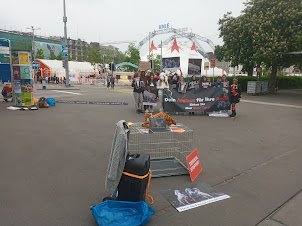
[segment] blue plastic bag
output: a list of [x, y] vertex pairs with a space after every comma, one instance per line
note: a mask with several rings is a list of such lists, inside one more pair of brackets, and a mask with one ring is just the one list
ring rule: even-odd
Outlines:
[[97, 222], [99, 226], [109, 226], [107, 225], [114, 226], [129, 226], [144, 225], [150, 221], [149, 217], [155, 213], [155, 211], [143, 201], [137, 202], [117, 201], [109, 200], [92, 207], [92, 214]]
[[55, 99], [53, 98], [47, 98], [46, 100], [48, 105], [51, 106], [55, 106]]

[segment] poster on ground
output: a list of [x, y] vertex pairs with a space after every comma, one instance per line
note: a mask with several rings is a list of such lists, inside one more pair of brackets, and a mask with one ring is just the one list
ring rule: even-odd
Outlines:
[[163, 58], [162, 61], [163, 69], [176, 69], [180, 68], [180, 57], [171, 57], [169, 58]]
[[186, 93], [181, 93], [174, 89], [164, 89], [163, 100], [163, 105], [164, 111], [172, 113], [177, 112], [209, 112], [225, 110], [230, 110], [230, 104], [229, 97], [224, 95], [223, 88], [198, 88], [196, 89], [190, 89], [186, 90]]
[[194, 75], [199, 76], [201, 75], [202, 59], [189, 59], [188, 62], [188, 74], [189, 76], [193, 76]]
[[200, 184], [189, 186], [180, 186], [176, 188], [167, 189], [161, 191], [161, 194], [165, 197], [168, 202], [180, 212], [195, 208], [222, 200], [230, 198], [230, 196], [216, 190], [212, 187], [209, 185], [205, 183], [200, 183]]

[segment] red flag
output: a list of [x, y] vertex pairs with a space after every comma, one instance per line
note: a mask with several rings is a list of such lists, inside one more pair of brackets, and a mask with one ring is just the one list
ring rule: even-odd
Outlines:
[[195, 50], [197, 53], [197, 51], [194, 41], [192, 46], [191, 49], [191, 50]]
[[150, 53], [151, 52], [154, 50], [158, 50], [157, 47], [156, 48], [153, 42], [153, 39], [152, 41], [150, 49]]
[[173, 42], [173, 44], [171, 48], [171, 54], [175, 49], [178, 53], [179, 51], [179, 46], [177, 45], [176, 38], [175, 38]]

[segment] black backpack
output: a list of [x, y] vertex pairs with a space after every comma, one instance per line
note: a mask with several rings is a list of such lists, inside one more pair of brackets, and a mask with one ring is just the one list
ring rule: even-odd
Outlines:
[[7, 89], [4, 87], [2, 90], [2, 95], [5, 96], [7, 95]]

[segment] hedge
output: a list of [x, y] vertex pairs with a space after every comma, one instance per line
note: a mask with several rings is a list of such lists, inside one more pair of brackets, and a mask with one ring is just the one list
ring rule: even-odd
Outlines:
[[[277, 76], [277, 85], [279, 89], [295, 89], [302, 88], [302, 77], [298, 76]], [[257, 81], [257, 77], [252, 77], [252, 80], [251, 77], [249, 76], [238, 76], [238, 81], [241, 86], [243, 91], [246, 91], [247, 89], [247, 82], [253, 80], [251, 81]], [[270, 79], [270, 77], [266, 76], [264, 77], [259, 77], [259, 80], [262, 81], [269, 81]], [[227, 77], [227, 79], [231, 82], [233, 78], [231, 77]]]
[[[277, 76], [277, 84], [279, 89], [302, 89], [302, 76]], [[237, 76], [239, 84], [240, 84], [243, 91], [246, 91], [247, 89], [247, 82], [250, 81], [257, 81], [257, 77], [243, 76]], [[258, 78], [261, 81], [269, 81], [270, 77], [268, 76], [262, 76]], [[227, 77], [227, 80], [231, 82], [229, 83], [232, 83], [233, 77]], [[217, 78], [218, 77], [215, 77], [215, 82]], [[212, 77], [210, 77], [211, 79], [212, 81]], [[189, 79], [186, 80], [189, 81]]]

